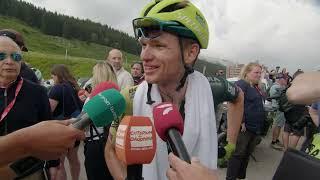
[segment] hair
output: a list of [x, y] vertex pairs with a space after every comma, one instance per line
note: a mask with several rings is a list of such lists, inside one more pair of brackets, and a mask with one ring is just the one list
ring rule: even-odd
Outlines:
[[76, 80], [70, 72], [67, 66], [63, 64], [57, 64], [53, 66], [51, 70], [51, 74], [57, 76], [58, 82], [58, 84], [67, 83], [71, 83], [74, 88], [75, 88], [77, 92], [78, 90], [79, 92], [80, 88]]
[[141, 69], [142, 75], [144, 73], [143, 64], [142, 62], [133, 62], [131, 65], [131, 67], [132, 69], [135, 64], [139, 64], [141, 66], [142, 70]]
[[99, 62], [93, 67], [92, 88], [94, 88], [98, 84], [105, 81], [111, 81], [117, 84], [117, 78], [115, 73], [111, 65], [107, 62], [103, 61], [104, 62]]
[[261, 65], [257, 63], [250, 63], [246, 65], [242, 68], [240, 75], [240, 79], [244, 80], [249, 83], [252, 84], [252, 82], [247, 78], [247, 74], [252, 71], [254, 67], [258, 67], [262, 69]]

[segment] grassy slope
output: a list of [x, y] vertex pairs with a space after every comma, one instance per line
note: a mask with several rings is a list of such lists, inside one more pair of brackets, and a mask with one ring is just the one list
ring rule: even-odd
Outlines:
[[[73, 73], [76, 77], [80, 77], [91, 76], [92, 68], [97, 60], [101, 60], [104, 59], [105, 55], [111, 48], [106, 46], [101, 45], [92, 43], [89, 43], [77, 40], [70, 40], [59, 37], [46, 35], [39, 31], [14, 18], [8, 17], [0, 16], [0, 29], [9, 28], [14, 29], [22, 33], [24, 37], [27, 46], [30, 52], [24, 53], [24, 57], [25, 61], [29, 63], [34, 67], [40, 69], [45, 79], [50, 78], [50, 70], [53, 64], [65, 64], [69, 66]], [[127, 60], [128, 64], [139, 59], [139, 57], [128, 53], [124, 53], [124, 56]], [[66, 47], [68, 50], [68, 57], [66, 60], [65, 58]], [[129, 65], [124, 65], [127, 67]]]

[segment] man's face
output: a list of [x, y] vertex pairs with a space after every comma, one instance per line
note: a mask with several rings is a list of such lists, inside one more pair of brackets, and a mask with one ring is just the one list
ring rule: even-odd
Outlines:
[[19, 74], [20, 73], [21, 65], [21, 58], [18, 62], [16, 58], [14, 60], [13, 56], [16, 56], [13, 54], [20, 55], [21, 55], [21, 51], [17, 45], [12, 41], [8, 38], [0, 37], [0, 53], [2, 57], [0, 57], [0, 59], [3, 59], [0, 62], [0, 77], [4, 78], [8, 80], [15, 80]]
[[145, 75], [145, 80], [149, 83], [162, 84], [173, 83], [177, 83], [180, 79], [184, 71], [184, 69], [181, 58], [180, 46], [179, 45], [178, 37], [172, 34], [164, 32], [161, 32], [161, 35], [153, 39], [148, 39], [144, 38], [140, 39], [140, 43], [142, 47], [141, 55], [140, 56], [143, 62], [144, 69]]
[[136, 64], [133, 65], [131, 69], [131, 73], [132, 77], [142, 77], [142, 69], [141, 65], [136, 63]]
[[108, 60], [109, 62], [117, 72], [119, 70], [122, 68], [123, 59], [122, 61], [122, 53], [118, 50], [114, 49], [109, 52]]

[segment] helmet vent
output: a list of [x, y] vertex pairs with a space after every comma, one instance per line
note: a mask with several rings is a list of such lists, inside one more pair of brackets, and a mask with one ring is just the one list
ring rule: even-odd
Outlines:
[[149, 12], [156, 4], [155, 4], [151, 6], [146, 9], [143, 15], [145, 17]]
[[172, 4], [162, 9], [159, 13], [170, 12], [176, 11], [177, 10], [182, 9], [186, 7], [188, 3], [188, 1], [183, 1], [185, 2], [181, 2], [173, 4]]

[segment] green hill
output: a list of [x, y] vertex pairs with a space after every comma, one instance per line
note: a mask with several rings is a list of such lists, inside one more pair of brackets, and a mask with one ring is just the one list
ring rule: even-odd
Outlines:
[[[38, 30], [31, 27], [27, 25], [23, 22], [14, 18], [10, 17], [0, 16], [0, 29], [11, 28], [9, 29], [14, 29], [21, 33], [24, 37], [27, 46], [30, 52], [24, 53], [24, 57], [25, 61], [29, 63], [33, 66], [41, 70], [45, 79], [50, 78], [50, 70], [53, 64], [65, 64], [70, 67], [70, 68], [76, 77], [80, 77], [91, 76], [92, 68], [98, 60], [102, 60], [105, 59], [106, 52], [107, 52], [112, 48], [94, 43], [89, 43], [77, 40], [70, 40], [59, 37], [46, 35], [42, 33]], [[124, 64], [127, 68], [131, 62], [139, 59], [139, 57], [128, 53], [124, 52], [124, 60], [129, 64]], [[68, 55], [66, 59], [66, 49]]]

